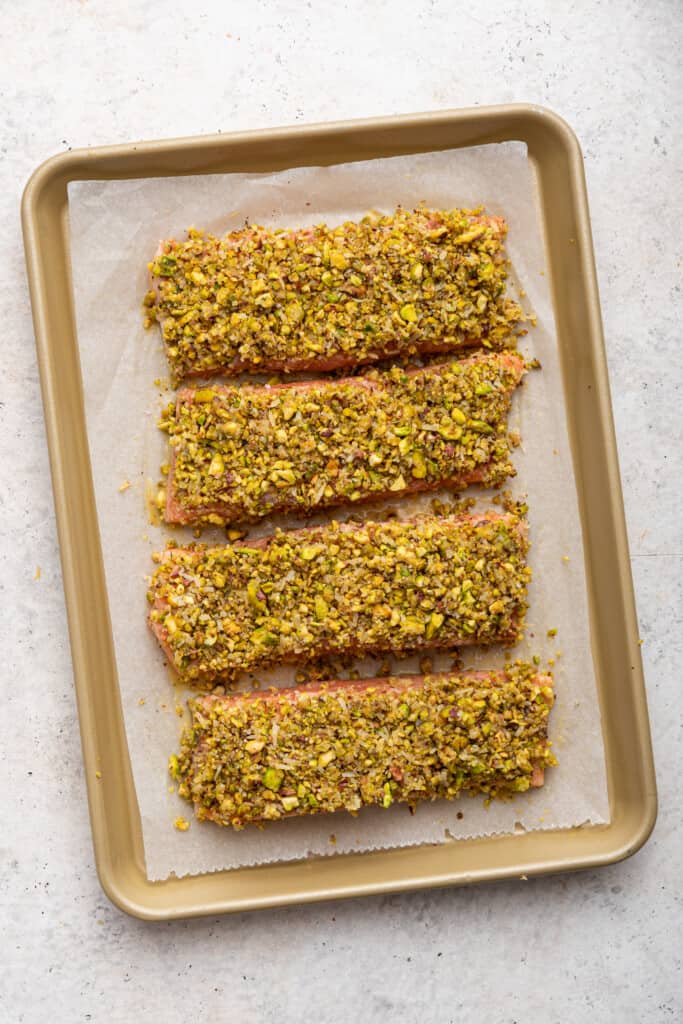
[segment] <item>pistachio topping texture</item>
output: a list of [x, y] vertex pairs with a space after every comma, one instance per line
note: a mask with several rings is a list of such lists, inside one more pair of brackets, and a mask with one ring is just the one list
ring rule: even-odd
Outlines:
[[171, 449], [166, 511], [167, 522], [221, 524], [259, 518], [276, 511], [308, 512], [319, 508], [437, 487], [445, 484], [460, 490], [472, 483], [495, 485], [513, 473], [506, 429], [511, 396], [525, 369], [521, 357], [514, 353], [495, 353], [407, 372], [399, 367], [366, 377], [269, 387], [216, 386], [181, 390], [164, 423], [169, 432]]
[[503, 346], [523, 316], [519, 305], [504, 295], [507, 266], [503, 245], [506, 228], [504, 220], [467, 210], [431, 211], [422, 207], [412, 211], [399, 208], [392, 215], [370, 214], [359, 221], [290, 231], [250, 226], [218, 238], [191, 229], [186, 241], [167, 240], [149, 266], [152, 288], [145, 299], [145, 322], [159, 321], [173, 377], [179, 381], [189, 375], [287, 370], [325, 370], [367, 362], [395, 354], [455, 351], [467, 345]]
[[422, 800], [453, 799], [464, 793], [504, 798], [543, 785], [545, 768], [556, 763], [547, 734], [548, 717], [553, 701], [553, 678], [521, 663], [503, 672], [449, 674], [324, 683], [313, 687], [248, 694], [198, 697], [190, 702], [193, 724], [182, 736], [180, 755], [170, 758], [170, 773], [179, 782], [178, 793], [194, 804], [196, 818], [239, 829], [251, 822], [262, 822], [297, 815], [344, 810], [354, 813], [367, 804], [387, 808], [398, 801], [413, 806]]
[[184, 680], [200, 687], [233, 680], [236, 674], [283, 661], [305, 661], [327, 654], [351, 654], [517, 641], [521, 632], [530, 570], [524, 562], [528, 545], [526, 523], [513, 514], [489, 512], [467, 516], [421, 517], [414, 520], [342, 525], [334, 521], [324, 526], [284, 532], [253, 542], [220, 547], [169, 548], [159, 556], [148, 597], [152, 607], [149, 623], [172, 664]]

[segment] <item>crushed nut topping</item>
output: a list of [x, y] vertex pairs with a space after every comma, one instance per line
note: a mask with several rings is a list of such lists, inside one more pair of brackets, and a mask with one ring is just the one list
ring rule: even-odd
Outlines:
[[158, 562], [149, 594], [151, 627], [183, 680], [199, 686], [232, 680], [237, 673], [283, 661], [302, 661], [328, 654], [415, 650], [424, 647], [450, 647], [472, 643], [515, 642], [521, 634], [530, 569], [526, 566], [527, 534], [526, 522], [511, 514], [489, 513], [448, 518], [426, 516], [407, 521], [342, 525], [334, 521], [324, 526], [285, 532], [254, 542], [221, 547], [170, 548], [155, 557]]
[[357, 223], [348, 221], [332, 229], [324, 224], [293, 231], [250, 226], [217, 238], [192, 229], [186, 242], [166, 241], [149, 265], [153, 288], [144, 299], [145, 324], [160, 323], [172, 374], [179, 381], [189, 375], [279, 370], [327, 370], [372, 361], [394, 354], [455, 351], [471, 344], [497, 348], [506, 344], [523, 315], [520, 306], [504, 294], [508, 267], [502, 243], [507, 229], [504, 220], [467, 210], [433, 211], [423, 208], [410, 211], [399, 208], [392, 215], [370, 214]]
[[172, 455], [167, 494], [166, 518], [168, 522], [225, 524], [238, 520], [255, 519], [276, 511], [300, 512], [404, 492], [429, 489], [446, 483], [458, 490], [476, 482], [494, 486], [513, 473], [505, 424], [513, 390], [524, 372], [523, 360], [514, 353], [489, 355], [407, 372], [399, 367], [368, 377], [271, 387], [207, 387], [181, 390], [162, 424], [169, 432]]
[[548, 717], [553, 701], [553, 677], [539, 674], [529, 665], [518, 663], [503, 672], [450, 674], [327, 683], [305, 689], [286, 689], [258, 695], [203, 696], [190, 701], [194, 724], [183, 733], [180, 755], [171, 757], [170, 770], [181, 796], [194, 803], [196, 818], [239, 829], [247, 824], [297, 815], [344, 810], [354, 813], [367, 804], [387, 808], [398, 801], [414, 807], [420, 800], [453, 799], [464, 793], [505, 798], [543, 784], [545, 768], [556, 763], [547, 734]]

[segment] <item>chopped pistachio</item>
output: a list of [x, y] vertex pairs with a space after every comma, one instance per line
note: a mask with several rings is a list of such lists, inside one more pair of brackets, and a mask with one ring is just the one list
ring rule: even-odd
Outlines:
[[263, 749], [265, 745], [265, 741], [261, 740], [250, 740], [245, 743], [244, 747], [247, 752], [251, 754], [258, 753]]
[[438, 612], [433, 612], [428, 622], [425, 635], [428, 640], [433, 638], [433, 637], [443, 624], [445, 616]]
[[346, 259], [343, 254], [337, 250], [332, 250], [330, 257], [330, 263], [332, 267], [342, 270], [347, 268], [348, 264]]
[[259, 586], [253, 579], [247, 583], [247, 599], [252, 608], [253, 608], [258, 612], [263, 612], [267, 611], [267, 606], [264, 600], [259, 595]]
[[427, 466], [423, 455], [419, 452], [415, 452], [412, 457], [412, 476], [421, 480], [427, 476]]
[[271, 791], [277, 791], [281, 787], [284, 776], [284, 772], [274, 767], [268, 767], [263, 775], [262, 783], [265, 788]]

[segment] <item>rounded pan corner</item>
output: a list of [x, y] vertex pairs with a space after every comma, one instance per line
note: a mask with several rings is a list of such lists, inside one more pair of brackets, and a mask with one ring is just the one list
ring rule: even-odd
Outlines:
[[634, 814], [632, 823], [625, 823], [623, 829], [624, 835], [619, 837], [620, 841], [612, 852], [609, 863], [618, 863], [631, 857], [641, 850], [651, 837], [656, 824], [658, 813], [658, 800], [654, 776], [654, 767], [652, 764], [652, 790], [647, 795], [638, 812]]
[[[101, 887], [106, 897], [116, 908], [129, 916], [146, 921], [158, 921], [178, 916], [177, 913], [167, 912], [157, 907], [156, 903], [144, 898], [146, 889], [155, 884], [141, 878], [139, 882], [123, 879], [111, 864], [104, 865], [96, 856], [96, 870]], [[95, 850], [98, 844], [94, 842]]]
[[59, 180], [67, 181], [72, 175], [72, 171], [78, 161], [77, 151], [66, 152], [54, 154], [39, 164], [32, 172], [27, 180], [22, 193], [21, 206], [23, 217], [31, 213], [35, 203], [46, 189]]
[[571, 151], [573, 156], [583, 159], [582, 148], [578, 136], [568, 121], [555, 111], [543, 105], [530, 103], [514, 105], [513, 109], [530, 119], [544, 134], [551, 132], [564, 148]]

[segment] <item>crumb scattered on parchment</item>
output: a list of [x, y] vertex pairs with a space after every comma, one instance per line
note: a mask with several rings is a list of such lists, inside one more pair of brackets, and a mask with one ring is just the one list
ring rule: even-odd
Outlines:
[[175, 707], [175, 712], [178, 717], [183, 717], [184, 713], [184, 709], [183, 707], [180, 703], [176, 702]]
[[181, 816], [180, 816], [175, 819], [174, 823], [174, 827], [179, 831], [184, 832], [190, 828], [190, 824], [188, 820]]
[[564, 563], [568, 563], [569, 561], [569, 556], [565, 554], [565, 555], [562, 556], [562, 560]]
[[95, 774], [96, 779], [100, 780], [102, 777], [102, 772], [96, 769]]
[[148, 477], [145, 487], [145, 505], [147, 513], [147, 520], [150, 525], [156, 526], [161, 525], [162, 521], [161, 516], [161, 510], [165, 507], [166, 496], [164, 482], [159, 480], [156, 484]]
[[337, 841], [336, 835], [334, 834], [330, 834], [329, 839], [329, 843], [332, 845], [336, 845]]
[[126, 491], [132, 486], [130, 481], [126, 478], [120, 485], [118, 489], [121, 493]]
[[146, 703], [146, 699], [144, 697], [140, 697], [138, 701], [138, 705], [141, 706], [145, 704]]
[[42, 574], [42, 570], [40, 565], [37, 565], [34, 576], [34, 580], [38, 580], [40, 579]]

